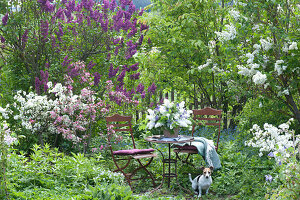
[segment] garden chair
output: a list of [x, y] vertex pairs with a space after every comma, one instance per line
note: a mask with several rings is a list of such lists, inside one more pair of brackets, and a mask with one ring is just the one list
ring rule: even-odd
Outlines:
[[[195, 127], [199, 125], [209, 126], [213, 126], [218, 128], [218, 133], [215, 147], [216, 151], [218, 151], [220, 135], [221, 128], [222, 110], [218, 110], [211, 108], [208, 107], [203, 109], [197, 110], [193, 110], [193, 118], [195, 122], [192, 127], [192, 131], [191, 133], [193, 137], [194, 135]], [[198, 154], [198, 149], [194, 146], [189, 144], [185, 144], [184, 146], [175, 145], [174, 151], [176, 154], [177, 159], [181, 160], [184, 164], [185, 163], [193, 165], [192, 163], [188, 162], [189, 157], [194, 154]], [[181, 159], [179, 156], [180, 153], [186, 154], [188, 155], [184, 158], [186, 159]]]
[[[116, 114], [106, 118], [107, 126], [109, 132], [108, 137], [109, 147], [111, 151], [112, 159], [117, 169], [114, 170], [114, 172], [119, 172], [123, 174], [131, 189], [133, 189], [131, 182], [136, 180], [140, 180], [142, 178], [135, 178], [138, 171], [143, 170], [148, 174], [144, 178], [148, 178], [152, 179], [153, 186], [155, 186], [155, 180], [151, 172], [147, 168], [150, 164], [152, 162], [153, 158], [157, 156], [154, 152], [154, 149], [137, 149], [135, 143], [132, 131], [132, 126], [131, 122], [132, 118], [131, 116], [123, 116]], [[114, 136], [119, 132], [120, 134], [119, 138], [115, 141], [113, 141]], [[121, 140], [129, 143], [123, 144], [126, 149], [119, 149], [122, 145]]]

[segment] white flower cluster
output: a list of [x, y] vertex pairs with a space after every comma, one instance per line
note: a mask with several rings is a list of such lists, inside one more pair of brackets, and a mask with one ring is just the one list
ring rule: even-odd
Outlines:
[[290, 90], [286, 89], [282, 91], [279, 91], [277, 96], [279, 96], [279, 97], [283, 95], [289, 95], [289, 91]]
[[229, 11], [230, 16], [234, 18], [236, 21], [240, 18], [240, 14], [239, 11], [232, 9]]
[[276, 72], [277, 70], [278, 75], [281, 75], [283, 72], [284, 71], [288, 68], [287, 67], [286, 65], [281, 65], [285, 62], [282, 60], [277, 60], [275, 63], [275, 67], [274, 68]]
[[282, 51], [287, 53], [289, 51], [294, 50], [298, 50], [297, 42], [292, 42], [290, 41], [286, 43], [285, 42], [282, 48]]
[[8, 119], [9, 118], [9, 114], [12, 114], [12, 112], [9, 108], [10, 105], [8, 103], [5, 108], [2, 108], [0, 105], [0, 113], [4, 119]]
[[263, 50], [267, 51], [271, 49], [273, 45], [273, 40], [269, 37], [266, 39], [261, 38], [260, 40], [261, 46]]
[[124, 181], [124, 176], [120, 173], [118, 173], [112, 172], [108, 170], [103, 170], [99, 172], [97, 177], [94, 178], [95, 182], [101, 181], [99, 182], [113, 183], [111, 182], [123, 183]]
[[210, 60], [209, 58], [206, 63], [197, 67], [199, 68], [197, 69], [201, 70], [209, 66], [212, 62], [211, 58]]
[[298, 137], [293, 141], [294, 130], [289, 130], [290, 125], [293, 120], [292, 118], [286, 123], [284, 123], [278, 126], [278, 128], [273, 126], [273, 125], [266, 123], [264, 125], [264, 130], [262, 130], [259, 126], [255, 124], [251, 130], [250, 130], [252, 133], [254, 137], [248, 141], [244, 142], [246, 146], [250, 146], [260, 148], [259, 151], [260, 151], [259, 156], [262, 156], [264, 152], [268, 153], [271, 152], [274, 154], [275, 158], [280, 156], [283, 157], [290, 157], [290, 154], [285, 150], [291, 147], [296, 147], [300, 141], [300, 138]]
[[226, 41], [232, 40], [236, 37], [237, 33], [236, 29], [234, 25], [230, 24], [231, 25], [225, 25], [226, 30], [221, 31], [223, 32], [217, 32], [216, 30], [215, 34], [216, 34], [218, 38], [222, 43]]
[[252, 78], [253, 82], [257, 85], [262, 85], [267, 81], [267, 77], [266, 75], [261, 73], [262, 72], [257, 71], [257, 72]]
[[21, 120], [21, 123], [23, 127], [30, 130], [34, 133], [38, 131], [43, 127], [45, 127], [48, 122], [49, 116], [49, 111], [53, 109], [54, 105], [54, 102], [50, 99], [47, 98], [47, 96], [43, 96], [37, 95], [31, 91], [28, 95], [25, 91], [18, 91], [14, 98], [16, 102], [15, 102], [14, 106], [18, 108], [19, 114], [15, 115], [14, 118], [16, 120]]
[[0, 123], [0, 134], [4, 134], [4, 142], [7, 146], [11, 146], [17, 139], [17, 138], [11, 136], [11, 131], [6, 122], [7, 121], [3, 121], [1, 125]]
[[174, 103], [169, 101], [168, 99], [164, 99], [164, 103], [156, 108], [155, 110], [148, 109], [148, 111], [149, 115], [145, 116], [148, 121], [147, 126], [148, 129], [164, 127], [169, 129], [173, 129], [179, 127], [189, 127], [192, 123], [190, 119], [192, 111], [190, 110], [186, 110], [185, 107], [185, 103], [183, 100], [181, 103], [177, 104]]

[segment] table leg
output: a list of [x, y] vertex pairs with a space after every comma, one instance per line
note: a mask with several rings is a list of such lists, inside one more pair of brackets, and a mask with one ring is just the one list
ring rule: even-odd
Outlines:
[[[169, 162], [168, 177], [168, 188], [170, 188], [170, 183], [171, 169], [171, 156], [170, 143], [168, 144], [169, 152], [169, 157], [168, 162]], [[176, 166], [176, 163], [175, 164]]]

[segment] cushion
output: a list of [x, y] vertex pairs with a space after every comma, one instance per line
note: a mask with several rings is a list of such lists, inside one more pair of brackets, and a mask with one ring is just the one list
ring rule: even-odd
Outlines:
[[154, 151], [154, 149], [131, 149], [127, 150], [123, 150], [113, 151], [113, 154], [116, 155], [128, 155], [143, 154], [150, 153]]

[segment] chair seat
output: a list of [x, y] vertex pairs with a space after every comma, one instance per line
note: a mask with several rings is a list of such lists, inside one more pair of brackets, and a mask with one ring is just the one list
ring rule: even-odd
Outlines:
[[128, 150], [123, 150], [113, 151], [113, 154], [116, 155], [132, 155], [141, 154], [145, 154], [149, 153], [154, 152], [154, 149], [130, 149]]
[[175, 149], [176, 148], [180, 150], [193, 150], [197, 151], [198, 150], [197, 147], [196, 147], [192, 145], [186, 145], [182, 146], [178, 145], [175, 145]]

